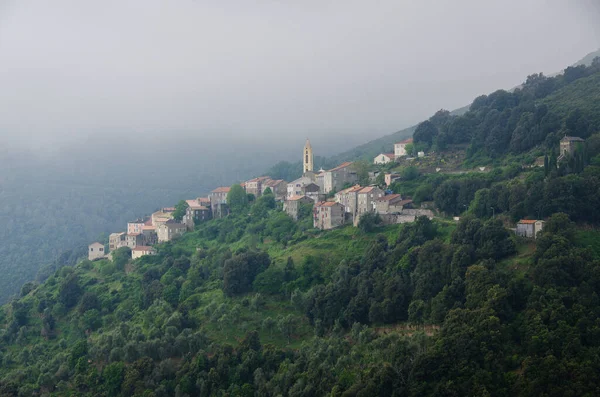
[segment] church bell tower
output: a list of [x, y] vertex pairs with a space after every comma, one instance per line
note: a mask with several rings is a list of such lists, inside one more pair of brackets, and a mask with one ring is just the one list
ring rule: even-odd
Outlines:
[[303, 154], [303, 173], [306, 174], [307, 172], [312, 173], [313, 171], [313, 153], [311, 145], [309, 140], [307, 139], [304, 147]]

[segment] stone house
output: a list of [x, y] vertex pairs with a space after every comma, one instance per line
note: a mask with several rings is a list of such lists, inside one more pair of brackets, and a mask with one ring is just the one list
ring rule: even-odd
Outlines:
[[374, 211], [381, 215], [386, 214], [398, 214], [402, 212], [406, 207], [412, 204], [412, 200], [403, 200], [401, 194], [388, 194], [390, 195], [385, 195], [378, 198], [373, 201], [374, 205]]
[[172, 219], [173, 217], [172, 213], [165, 212], [161, 210], [160, 211], [154, 212], [151, 216], [151, 225], [157, 227], [161, 225]]
[[186, 225], [178, 222], [174, 220], [170, 220], [167, 222], [157, 227], [157, 232], [158, 242], [165, 242], [170, 241], [174, 238], [184, 234], [187, 230]]
[[560, 141], [560, 157], [558, 158], [568, 155], [572, 156], [575, 152], [577, 145], [580, 143], [586, 142], [582, 138], [570, 136], [564, 136]]
[[143, 245], [145, 244], [144, 239], [144, 237], [142, 233], [127, 233], [125, 236], [125, 246], [126, 246], [132, 249], [136, 247], [136, 246]]
[[306, 196], [293, 196], [287, 198], [284, 202], [283, 206], [283, 210], [291, 217], [295, 220], [298, 220], [299, 212], [300, 208], [302, 204], [311, 204], [315, 202], [312, 199]]
[[158, 241], [156, 230], [156, 227], [151, 225], [145, 225], [142, 229], [143, 241], [143, 245], [153, 245], [157, 243]]
[[542, 230], [545, 222], [542, 220], [526, 220], [522, 219], [517, 223], [516, 232], [517, 235], [529, 238], [537, 238], [538, 233]]
[[155, 255], [156, 253], [155, 249], [149, 246], [138, 246], [133, 249], [132, 248], [131, 256], [132, 254], [132, 259], [136, 259], [143, 256], [148, 255]]
[[357, 203], [356, 214], [353, 219], [355, 225], [357, 225], [362, 215], [369, 212], [374, 212], [374, 204], [376, 200], [384, 196], [384, 191], [379, 188], [375, 186], [369, 186], [363, 188], [357, 192]]
[[260, 177], [254, 178], [244, 183], [244, 187], [247, 194], [253, 194], [257, 198], [261, 196], [263, 191], [263, 185], [272, 179], [267, 176], [262, 176]]
[[112, 252], [119, 248], [120, 248], [126, 245], [125, 243], [125, 239], [126, 233], [124, 232], [121, 232], [117, 233], [111, 233], [109, 236], [109, 251]]
[[342, 190], [335, 194], [335, 202], [342, 204], [346, 213], [350, 215], [351, 218], [354, 218], [356, 214], [358, 205], [358, 192], [364, 188], [359, 185], [355, 185], [355, 186], [348, 188]]
[[100, 259], [105, 258], [105, 254], [104, 245], [98, 242], [94, 242], [88, 246], [88, 259], [92, 261]]
[[327, 201], [329, 202], [321, 202], [316, 204], [313, 208], [313, 223], [315, 228], [326, 230], [335, 228], [344, 224], [345, 220], [345, 212], [344, 207], [341, 203]]
[[387, 173], [385, 174], [384, 175], [384, 179], [386, 186], [388, 186], [395, 182], [397, 180], [401, 178], [401, 177], [399, 174], [395, 173]]
[[313, 182], [312, 178], [307, 176], [303, 176], [287, 184], [287, 198], [294, 196], [299, 196], [303, 195], [303, 188]]
[[286, 197], [287, 191], [287, 184], [284, 180], [281, 179], [277, 180], [270, 180], [262, 184], [262, 195], [268, 187], [270, 188], [276, 200], [282, 200]]
[[316, 183], [310, 183], [302, 188], [302, 193], [306, 196], [313, 200], [313, 202], [316, 202], [325, 201], [326, 195], [321, 193], [320, 188]]
[[196, 223], [200, 222], [204, 222], [212, 218], [211, 209], [199, 203], [197, 199], [194, 200], [185, 200], [188, 205], [186, 209], [186, 214], [183, 216], [182, 221], [187, 227], [189, 231], [194, 230]]
[[131, 222], [127, 222], [127, 232], [128, 234], [137, 233], [141, 233], [142, 231], [142, 227], [146, 224], [146, 220], [140, 218], [136, 220]]
[[395, 159], [395, 154], [393, 153], [381, 153], [374, 158], [373, 163], [376, 164], [386, 164], [394, 161]]
[[323, 181], [323, 193], [327, 194], [331, 192], [337, 191], [347, 184], [353, 184], [358, 181], [358, 177], [356, 172], [352, 166], [353, 162], [344, 162], [338, 166], [328, 171], [324, 172]]
[[407, 151], [406, 150], [406, 146], [413, 143], [413, 138], [409, 138], [394, 144], [394, 153], [395, 157], [399, 157], [408, 155]]
[[230, 187], [218, 187], [209, 193], [210, 205], [213, 218], [221, 218], [229, 214], [229, 210], [227, 204], [227, 195], [230, 191]]

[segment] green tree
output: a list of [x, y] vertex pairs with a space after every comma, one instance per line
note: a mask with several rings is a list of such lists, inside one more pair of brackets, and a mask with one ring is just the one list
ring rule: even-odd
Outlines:
[[248, 196], [242, 186], [238, 184], [235, 184], [231, 186], [230, 190], [227, 195], [227, 203], [232, 212], [239, 212], [246, 208], [248, 204]]
[[188, 203], [184, 200], [180, 200], [176, 206], [175, 205], [175, 210], [172, 215], [175, 220], [180, 221], [184, 218], [183, 217], [186, 213], [187, 208], [189, 207]]
[[358, 224], [358, 228], [364, 232], [369, 233], [376, 229], [382, 222], [382, 220], [378, 213], [372, 212], [368, 212], [360, 216]]
[[410, 181], [415, 179], [419, 177], [419, 171], [417, 167], [413, 166], [409, 166], [409, 167], [404, 168], [402, 172], [402, 178], [405, 180]]
[[432, 144], [434, 139], [439, 133], [438, 129], [432, 121], [427, 120], [419, 124], [416, 129], [413, 135], [414, 141], [416, 143], [425, 143], [429, 148]]
[[367, 161], [363, 160], [358, 160], [360, 161], [355, 161], [352, 165], [357, 175], [359, 185], [365, 186], [370, 184], [369, 172], [371, 165]]

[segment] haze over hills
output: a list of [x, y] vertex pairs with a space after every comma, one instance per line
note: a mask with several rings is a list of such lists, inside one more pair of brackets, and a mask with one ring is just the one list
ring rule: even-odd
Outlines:
[[[266, 145], [256, 142], [203, 141], [189, 137], [186, 142], [172, 142], [167, 139], [152, 143], [123, 139], [98, 142], [94, 139], [48, 153], [41, 158], [35, 151], [11, 151], [5, 147], [0, 163], [0, 197], [1, 201], [0, 216], [6, 226], [0, 233], [4, 243], [0, 247], [0, 269], [7, 273], [0, 281], [0, 301], [4, 301], [11, 295], [16, 293], [24, 282], [33, 280], [41, 267], [52, 264], [63, 252], [75, 250], [62, 257], [69, 258], [69, 265], [83, 252], [83, 247], [100, 235], [120, 230], [125, 222], [176, 202], [205, 194], [217, 186], [231, 184], [261, 173], [279, 160], [295, 158], [303, 138], [298, 139], [297, 145]], [[317, 154], [322, 156], [315, 161], [317, 166], [331, 167], [343, 161], [361, 159], [371, 160], [374, 155], [390, 149], [394, 142], [412, 135], [416, 126], [368, 142], [348, 150], [354, 144], [353, 140], [336, 141], [323, 139], [316, 141]], [[290, 176], [299, 174], [301, 167], [299, 162], [292, 162]], [[593, 53], [578, 62], [590, 63]], [[454, 114], [462, 114], [468, 108], [461, 108]]]
[[[500, 90], [476, 98], [463, 116], [438, 111], [414, 130], [414, 145], [426, 151], [426, 156], [373, 165], [355, 173], [362, 186], [372, 183], [369, 171], [389, 171], [401, 176], [385, 187], [379, 176], [368, 188], [352, 186], [332, 202], [302, 205], [283, 209], [268, 191], [251, 201], [241, 185], [232, 185], [227, 198], [228, 215], [214, 219], [197, 219], [192, 230], [154, 246], [155, 253], [133, 258], [129, 246], [115, 249], [111, 259], [102, 256], [51, 272], [42, 284], [25, 283], [18, 298], [0, 308], [0, 395], [158, 396], [399, 396], [596, 396], [600, 382], [599, 304], [600, 284], [600, 77], [600, 62], [589, 67], [570, 67], [556, 77], [531, 75], [519, 90]], [[355, 225], [347, 221], [342, 196], [358, 190], [359, 222]], [[459, 167], [483, 160], [491, 169], [452, 173], [432, 171], [432, 167], [446, 167], [451, 160]], [[368, 205], [368, 194], [380, 194], [372, 211]], [[415, 214], [402, 221], [388, 221], [408, 211]], [[400, 208], [380, 207], [394, 198]], [[334, 217], [339, 222], [333, 227], [326, 222]]]

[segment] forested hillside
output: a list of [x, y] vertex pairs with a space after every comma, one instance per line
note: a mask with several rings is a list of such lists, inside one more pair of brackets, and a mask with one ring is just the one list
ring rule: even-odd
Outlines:
[[[57, 266], [72, 265], [85, 254], [89, 243], [113, 232], [123, 230], [127, 222], [183, 199], [194, 198], [205, 194], [220, 184], [230, 184], [253, 175], [263, 169], [276, 158], [270, 153], [257, 158], [253, 156], [231, 156], [228, 151], [235, 151], [235, 146], [219, 149], [219, 153], [207, 153], [199, 141], [198, 146], [181, 147], [177, 142], [163, 144], [156, 158], [148, 155], [158, 150], [143, 144], [127, 145], [125, 140], [122, 146], [94, 143], [78, 145], [55, 154], [42, 157], [36, 152], [0, 152], [0, 273], [0, 303], [5, 303], [12, 294], [18, 294], [21, 284], [35, 279], [39, 270], [46, 274]], [[227, 161], [219, 161], [222, 155], [227, 155]]]
[[0, 310], [0, 395], [206, 396], [227, 394], [236, 396], [319, 395], [344, 396], [501, 395], [593, 395], [599, 392], [598, 294], [600, 290], [600, 261], [582, 242], [575, 227], [564, 213], [551, 216], [536, 243], [515, 238], [498, 218], [483, 220], [467, 215], [457, 224], [420, 218], [415, 223], [388, 227], [348, 227], [328, 232], [314, 232], [308, 211], [297, 224], [277, 208], [272, 196], [268, 194], [249, 207], [241, 207], [227, 218], [206, 223], [177, 241], [157, 246], [159, 254], [129, 261], [127, 248], [120, 249], [112, 262], [105, 260], [61, 268], [42, 285], [24, 285], [21, 296]]

